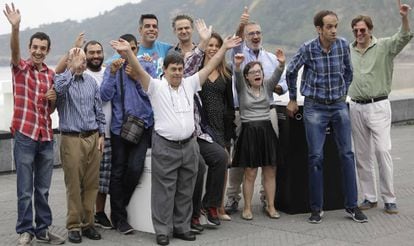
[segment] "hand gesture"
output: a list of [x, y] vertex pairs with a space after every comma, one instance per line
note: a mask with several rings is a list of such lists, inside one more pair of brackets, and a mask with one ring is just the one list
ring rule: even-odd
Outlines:
[[111, 63], [110, 69], [110, 73], [114, 75], [117, 71], [121, 68], [125, 61], [123, 58], [120, 58], [116, 60]]
[[399, 9], [400, 14], [402, 17], [406, 17], [408, 14], [408, 13], [411, 9], [411, 7], [409, 5], [405, 4], [401, 4], [401, 0], [397, 0], [397, 4]]
[[277, 59], [279, 63], [280, 67], [284, 67], [286, 59], [285, 55], [282, 49], [278, 48], [275, 53]]
[[195, 26], [199, 34], [201, 40], [208, 40], [211, 36], [212, 30], [212, 26], [210, 25], [207, 29], [207, 27], [203, 19], [198, 19], [196, 20], [195, 21]]
[[13, 27], [18, 27], [20, 23], [21, 19], [21, 17], [19, 9], [15, 9], [15, 7], [13, 3], [11, 3], [11, 9], [10, 7], [7, 3], [5, 6], [5, 8], [3, 11], [4, 15], [5, 15], [9, 22], [12, 26]]
[[244, 60], [245, 58], [243, 53], [237, 53], [236, 55], [235, 53], [234, 59], [234, 63], [236, 67], [236, 68], [240, 68], [240, 66]]
[[242, 14], [240, 17], [240, 24], [246, 25], [249, 21], [249, 17], [248, 8], [249, 7], [245, 6]]
[[131, 78], [136, 81], [138, 80], [138, 73], [134, 70], [130, 64], [128, 64], [125, 69], [126, 74]]
[[86, 58], [83, 51], [79, 48], [72, 48], [69, 52], [69, 57], [67, 61], [67, 67], [71, 70], [72, 74], [79, 75], [81, 74], [85, 71], [86, 67]]
[[52, 87], [46, 92], [45, 97], [48, 100], [52, 102], [55, 102], [57, 98], [56, 91], [54, 89], [54, 85], [52, 85]]
[[85, 36], [85, 32], [81, 32], [77, 37], [75, 40], [74, 45], [73, 47], [80, 48], [82, 48], [85, 43], [86, 43]]
[[236, 36], [229, 36], [224, 39], [223, 44], [224, 48], [226, 48], [226, 50], [233, 48], [237, 46], [241, 43], [242, 39], [240, 37]]

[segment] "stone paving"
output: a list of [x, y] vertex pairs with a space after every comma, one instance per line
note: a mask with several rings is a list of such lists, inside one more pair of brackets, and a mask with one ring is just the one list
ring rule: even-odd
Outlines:
[[[257, 193], [253, 199], [254, 205], [254, 219], [250, 221], [245, 221], [240, 218], [240, 212], [232, 216], [233, 220], [229, 222], [223, 222], [221, 226], [207, 229], [193, 242], [187, 242], [177, 239], [170, 239], [170, 245], [221, 245], [225, 246], [238, 245], [332, 245], [414, 245], [414, 129], [414, 125], [392, 126], [393, 151], [395, 186], [398, 199], [399, 215], [390, 215], [383, 213], [383, 205], [380, 201], [377, 207], [366, 212], [369, 219], [369, 223], [359, 224], [348, 218], [343, 210], [326, 211], [322, 223], [316, 225], [307, 223], [308, 214], [289, 215], [281, 212], [282, 217], [278, 220], [269, 219], [262, 211]], [[14, 230], [16, 219], [16, 191], [15, 184], [16, 178], [15, 174], [2, 174], [0, 178], [0, 245], [16, 245], [17, 237]], [[50, 193], [50, 202], [54, 217], [54, 225], [51, 229], [61, 234], [67, 234], [64, 228], [66, 210], [65, 187], [63, 181], [63, 171], [59, 168], [54, 170], [53, 181]], [[136, 231], [133, 235], [122, 235], [114, 230], [99, 230], [102, 234], [103, 239], [95, 242], [84, 237], [82, 245], [155, 245], [155, 235]], [[33, 245], [41, 245], [34, 242]]]

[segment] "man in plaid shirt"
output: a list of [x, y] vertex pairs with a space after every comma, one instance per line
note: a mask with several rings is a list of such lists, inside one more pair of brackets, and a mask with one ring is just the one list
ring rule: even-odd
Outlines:
[[[12, 3], [10, 7], [6, 3], [4, 13], [10, 23], [12, 28], [10, 45], [11, 49], [11, 62], [13, 78], [14, 114], [12, 120], [11, 131], [14, 136], [14, 158], [17, 176], [18, 216], [16, 230], [19, 235], [18, 245], [30, 245], [35, 236], [38, 241], [56, 244], [64, 243], [65, 239], [60, 236], [50, 232], [48, 228], [52, 222], [51, 210], [48, 204], [48, 198], [52, 175], [54, 159], [53, 143], [53, 133], [50, 115], [55, 109], [56, 94], [53, 89], [53, 80], [54, 72], [43, 63], [50, 49], [50, 37], [44, 33], [38, 32], [31, 36], [28, 48], [30, 56], [28, 60], [23, 60], [20, 55], [19, 38], [19, 29], [21, 18], [19, 11]], [[34, 205], [36, 228], [33, 222], [32, 196], [34, 196]]]
[[346, 40], [337, 36], [338, 16], [333, 12], [326, 9], [317, 13], [314, 18], [314, 25], [318, 33], [318, 37], [302, 45], [288, 66], [286, 76], [289, 89], [290, 100], [287, 106], [288, 113], [291, 118], [298, 110], [296, 99], [296, 80], [299, 69], [304, 65], [300, 91], [305, 98], [304, 105], [304, 123], [308, 148], [309, 188], [311, 215], [309, 219], [309, 223], [318, 223], [322, 222], [323, 206], [323, 150], [326, 127], [331, 123], [339, 154], [342, 173], [346, 212], [357, 222], [367, 222], [367, 217], [357, 208], [357, 191], [354, 156], [352, 149], [349, 111], [345, 99], [349, 87], [352, 80], [352, 69], [348, 44]]

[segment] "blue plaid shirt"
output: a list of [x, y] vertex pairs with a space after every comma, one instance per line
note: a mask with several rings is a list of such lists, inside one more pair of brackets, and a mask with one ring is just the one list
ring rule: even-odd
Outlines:
[[327, 52], [324, 51], [318, 37], [303, 44], [288, 65], [286, 75], [289, 91], [289, 96], [291, 100], [296, 100], [297, 94], [297, 89], [296, 82], [299, 69], [304, 66], [300, 87], [300, 91], [303, 96], [321, 100], [336, 100], [346, 95], [349, 87], [352, 81], [352, 67], [350, 59], [349, 43], [344, 38], [337, 38], [335, 42], [331, 45], [331, 49]]

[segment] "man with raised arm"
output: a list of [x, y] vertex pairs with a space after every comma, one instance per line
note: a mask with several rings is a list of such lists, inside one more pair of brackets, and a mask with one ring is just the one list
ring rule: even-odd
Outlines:
[[374, 163], [377, 162], [379, 169], [379, 175], [380, 195], [384, 202], [384, 212], [391, 214], [398, 213], [395, 193], [393, 185], [393, 163], [391, 155], [391, 138], [390, 134], [391, 122], [391, 108], [388, 96], [391, 90], [394, 59], [413, 37], [409, 24], [408, 13], [411, 7], [397, 0], [402, 23], [400, 30], [391, 37], [377, 39], [373, 34], [373, 22], [369, 16], [359, 15], [352, 20], [351, 25], [355, 40], [350, 46], [352, 62], [354, 66], [353, 80], [350, 86], [348, 94], [351, 98], [350, 107], [350, 113], [353, 139], [355, 147], [356, 163], [363, 200], [359, 206], [361, 210], [376, 207], [378, 199]]
[[[52, 122], [50, 116], [55, 109], [56, 95], [53, 89], [53, 82], [54, 73], [52, 69], [48, 68], [44, 61], [50, 50], [51, 42], [49, 36], [41, 31], [32, 35], [28, 47], [30, 58], [26, 60], [21, 58], [19, 43], [19, 28], [21, 20], [20, 11], [12, 3], [10, 7], [7, 3], [3, 11], [12, 28], [10, 41], [13, 90], [14, 100], [14, 111], [12, 120], [11, 131], [14, 137], [14, 159], [17, 177], [17, 217], [16, 231], [19, 235], [17, 246], [30, 245], [35, 236], [37, 241], [58, 244], [64, 243], [64, 238], [50, 231], [49, 227], [52, 223], [52, 215], [48, 200], [53, 170], [54, 159]], [[34, 225], [33, 216], [35, 216], [36, 227]]]
[[138, 80], [149, 96], [154, 112], [154, 128], [152, 146], [152, 217], [156, 236], [156, 240], [159, 245], [169, 245], [169, 234], [172, 233], [174, 237], [189, 241], [196, 240], [195, 235], [190, 232], [190, 223], [192, 212], [192, 196], [196, 179], [198, 158], [198, 148], [194, 134], [194, 108], [193, 97], [196, 92], [200, 90], [209, 73], [216, 67], [224, 56], [227, 49], [232, 48], [240, 42], [240, 37], [227, 38], [222, 47], [204, 68], [192, 76], [183, 79], [183, 70], [184, 64], [183, 57], [176, 53], [169, 54], [164, 61], [163, 70], [165, 76], [161, 79], [154, 79], [141, 67], [126, 41], [122, 40], [111, 42], [112, 47], [120, 52], [126, 53], [132, 67], [138, 73]]

